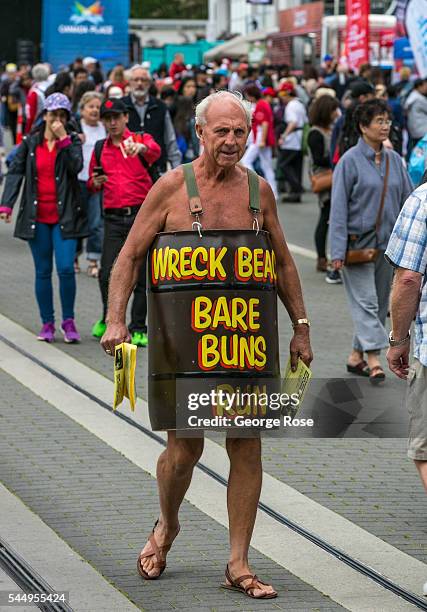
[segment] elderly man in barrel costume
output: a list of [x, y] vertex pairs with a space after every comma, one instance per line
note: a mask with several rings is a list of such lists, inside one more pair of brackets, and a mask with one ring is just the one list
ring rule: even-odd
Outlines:
[[[153, 186], [140, 211], [112, 272], [109, 291], [108, 327], [101, 342], [105, 352], [113, 356], [115, 346], [130, 337], [125, 322], [126, 306], [138, 277], [138, 268], [149, 252], [149, 332], [156, 341], [149, 344], [149, 411], [153, 430], [168, 430], [167, 448], [159, 458], [157, 472], [161, 514], [138, 560], [138, 571], [146, 580], [159, 578], [166, 566], [166, 555], [179, 531], [178, 515], [180, 506], [191, 481], [193, 469], [202, 454], [204, 437], [185, 437], [175, 422], [174, 394], [180, 381], [192, 369], [196, 383], [207, 373], [235, 372], [236, 376], [269, 375], [263, 368], [276, 375], [278, 370], [277, 316], [270, 302], [277, 292], [292, 321], [294, 332], [290, 345], [291, 361], [295, 369], [299, 357], [309, 366], [312, 359], [307, 318], [298, 274], [284, 237], [277, 214], [275, 198], [268, 183], [240, 165], [251, 126], [251, 114], [246, 102], [231, 92], [217, 92], [204, 99], [196, 108], [196, 130], [204, 151], [197, 160], [167, 173]], [[230, 554], [223, 587], [240, 591], [250, 597], [262, 599], [277, 597], [277, 592], [251, 572], [248, 562], [248, 551], [254, 526], [262, 482], [261, 437], [235, 437], [229, 430], [226, 443], [230, 464], [228, 499]], [[258, 281], [266, 299], [247, 299], [258, 307], [245, 319], [234, 309], [238, 324], [230, 328], [231, 315], [226, 313], [225, 298], [218, 297], [222, 282], [228, 283], [230, 296], [241, 295], [239, 288], [248, 282], [255, 286]], [[262, 326], [271, 328], [271, 349], [265, 339], [249, 332]], [[207, 304], [215, 305], [224, 304], [223, 313], [209, 314]], [[215, 337], [213, 329], [222, 325], [227, 320], [223, 333], [224, 343]], [[167, 305], [173, 285], [182, 282], [181, 290], [173, 292], [173, 307]], [[247, 285], [247, 294], [239, 298], [230, 298], [227, 304], [240, 299], [240, 308], [245, 306], [246, 295], [252, 295]], [[251, 269], [248, 263], [251, 253], [261, 258]], [[190, 291], [193, 305], [189, 308], [186, 290]], [[192, 360], [185, 360], [194, 345]]]

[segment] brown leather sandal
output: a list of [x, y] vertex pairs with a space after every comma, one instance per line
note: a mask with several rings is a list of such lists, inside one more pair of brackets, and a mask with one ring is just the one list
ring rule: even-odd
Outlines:
[[[259, 589], [260, 585], [265, 586], [272, 586], [262, 582], [256, 575], [246, 574], [248, 575], [243, 575], [235, 579], [232, 578], [227, 564], [225, 575], [228, 582], [221, 584], [221, 587], [225, 589], [239, 591], [251, 598], [256, 599], [272, 599], [277, 597], [277, 592], [269, 593], [260, 596], [256, 596], [253, 594], [254, 590]], [[251, 578], [251, 582], [245, 586], [240, 585], [242, 582]]]
[[[140, 575], [146, 580], [154, 580], [160, 578], [166, 567], [166, 560], [161, 559], [160, 550], [164, 551], [165, 556], [169, 551], [173, 543], [159, 547], [154, 536], [155, 529], [158, 523], [157, 519], [149, 537], [149, 541], [151, 545], [152, 550], [144, 553], [141, 552], [137, 561], [137, 569]], [[155, 556], [156, 560], [154, 563], [154, 568], [160, 569], [160, 573], [156, 576], [151, 576], [143, 570], [142, 563], [143, 559]], [[179, 533], [179, 528], [177, 534]]]
[[385, 373], [382, 367], [378, 365], [370, 369], [369, 379], [371, 383], [371, 384], [376, 385], [380, 384], [384, 382], [386, 377]]

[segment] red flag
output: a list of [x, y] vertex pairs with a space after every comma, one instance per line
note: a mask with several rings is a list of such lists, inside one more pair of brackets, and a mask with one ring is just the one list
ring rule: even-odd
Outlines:
[[346, 48], [349, 68], [358, 69], [360, 65], [369, 61], [369, 22], [370, 0], [346, 0], [347, 27], [346, 28]]

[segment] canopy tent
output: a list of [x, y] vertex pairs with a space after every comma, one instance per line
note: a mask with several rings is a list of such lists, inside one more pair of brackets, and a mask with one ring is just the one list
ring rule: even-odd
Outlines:
[[278, 27], [267, 30], [259, 30], [249, 33], [251, 34], [237, 36], [211, 49], [204, 54], [204, 61], [206, 62], [215, 59], [220, 59], [224, 57], [234, 58], [238, 59], [241, 55], [248, 55], [251, 43], [258, 41], [265, 42], [268, 36], [278, 31]]

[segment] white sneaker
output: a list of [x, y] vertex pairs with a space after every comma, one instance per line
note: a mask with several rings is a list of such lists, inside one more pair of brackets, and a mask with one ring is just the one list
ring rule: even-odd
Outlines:
[[427, 598], [427, 582], [425, 582], [423, 586], [423, 592], [424, 596], [426, 596]]

